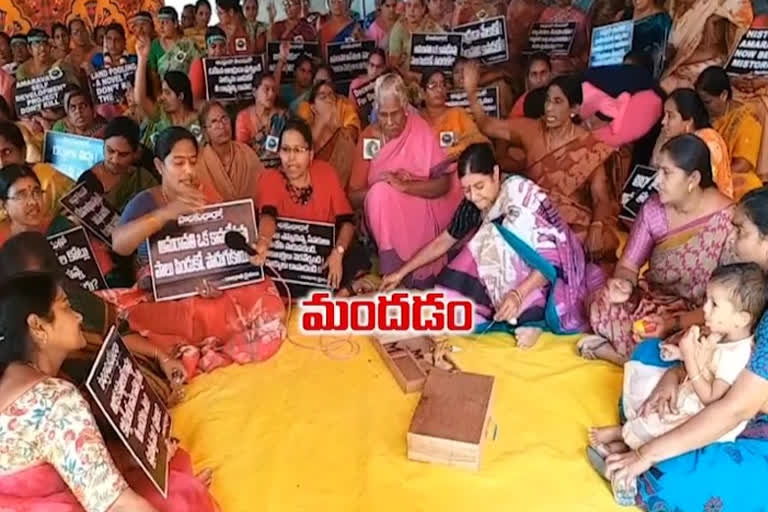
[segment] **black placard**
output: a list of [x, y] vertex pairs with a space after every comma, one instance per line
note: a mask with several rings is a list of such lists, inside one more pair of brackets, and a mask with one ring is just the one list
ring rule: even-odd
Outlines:
[[216, 100], [224, 102], [231, 102], [252, 98], [253, 76], [264, 71], [263, 55], [248, 55], [246, 56], [233, 56], [203, 59], [203, 65], [206, 88], [206, 99], [211, 100]]
[[[295, 79], [295, 62], [300, 56], [305, 54], [317, 60], [321, 59], [321, 56], [319, 43], [313, 42], [290, 42], [290, 51], [286, 62], [282, 69], [281, 82], [287, 83]], [[279, 59], [281, 41], [267, 42], [267, 61], [269, 73], [274, 73]]]
[[[489, 88], [478, 89], [477, 94], [479, 102], [481, 103], [486, 114], [496, 118], [500, 118], [499, 99], [499, 94], [498, 87], [487, 87]], [[471, 113], [468, 96], [466, 90], [453, 90], [448, 93], [446, 101], [446, 105], [450, 107], [460, 107], [464, 108]]]
[[73, 281], [78, 283], [81, 287], [92, 292], [107, 288], [104, 278], [96, 261], [90, 241], [82, 226], [78, 226], [71, 229], [52, 235], [47, 238], [66, 276]]
[[335, 245], [335, 226], [329, 223], [311, 222], [281, 217], [277, 219], [277, 228], [268, 253], [267, 262], [273, 269], [277, 271], [285, 282], [312, 288], [327, 288], [327, 269], [323, 268], [324, 263]]
[[122, 102], [126, 93], [132, 93], [134, 80], [137, 67], [137, 63], [127, 63], [121, 65], [97, 70], [90, 74], [89, 79], [90, 86], [94, 99], [97, 104], [118, 104]]
[[540, 52], [556, 55], [569, 55], [576, 33], [576, 22], [564, 22], [562, 23], [534, 23], [531, 28], [526, 48], [523, 52], [525, 54]]
[[182, 216], [162, 230], [151, 237], [149, 256], [154, 296], [156, 301], [171, 300], [196, 295], [205, 280], [219, 289], [238, 287], [263, 280], [263, 269], [252, 265], [246, 252], [227, 248], [224, 235], [230, 231], [239, 231], [250, 244], [257, 239], [253, 201], [248, 199], [206, 206], [197, 213]]
[[654, 185], [657, 169], [648, 166], [640, 165], [636, 165], [626, 183], [622, 192], [621, 201], [621, 211], [619, 218], [626, 221], [631, 222], [635, 219], [641, 207], [652, 193], [656, 191]]
[[357, 103], [361, 121], [366, 125], [371, 123], [371, 115], [373, 111], [375, 96], [375, 80], [372, 80], [355, 89], [352, 89], [351, 92]]
[[63, 174], [77, 181], [82, 173], [94, 166], [95, 164], [104, 160], [104, 140], [60, 132], [47, 131], [44, 136], [43, 149], [43, 161], [50, 164]]
[[589, 63], [589, 67], [596, 67], [622, 64], [625, 56], [628, 52], [632, 50], [633, 44], [634, 21], [629, 20], [608, 25], [593, 28]]
[[375, 49], [376, 45], [375, 41], [366, 40], [365, 41], [330, 43], [326, 45], [326, 52], [328, 65], [332, 68], [335, 82], [347, 82], [366, 72], [368, 59], [371, 52]]
[[730, 59], [726, 67], [726, 72], [734, 74], [744, 74], [763, 75], [768, 74], [768, 28], [761, 29], [750, 29], [742, 38]]
[[85, 385], [94, 400], [136, 462], [163, 497], [167, 497], [167, 490], [169, 463], [168, 443], [171, 429], [171, 416], [165, 405], [148, 384], [141, 374], [139, 367], [114, 326], [107, 335], [93, 364]]
[[456, 60], [461, 53], [462, 43], [462, 35], [455, 33], [427, 34], [422, 33], [412, 33], [411, 38], [410, 70], [416, 72], [425, 74], [434, 71], [441, 71], [447, 73], [451, 71]]
[[49, 70], [45, 75], [25, 80], [21, 80], [16, 83], [15, 94], [14, 98], [16, 106], [17, 113], [19, 117], [27, 117], [39, 112], [43, 109], [62, 107], [64, 91], [67, 85], [65, 73], [59, 68], [55, 67]]
[[112, 246], [112, 233], [119, 220], [119, 213], [105, 200], [103, 196], [90, 190], [85, 183], [81, 183], [60, 199], [61, 206], [77, 219], [88, 230], [107, 245]]
[[507, 62], [509, 58], [506, 21], [506, 17], [501, 16], [458, 26], [452, 30], [463, 34], [462, 45], [462, 56], [469, 59], [479, 59], [485, 64], [493, 64]]

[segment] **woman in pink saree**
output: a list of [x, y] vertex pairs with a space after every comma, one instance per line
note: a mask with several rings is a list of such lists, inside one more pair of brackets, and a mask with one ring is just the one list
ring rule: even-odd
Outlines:
[[[399, 75], [391, 73], [377, 79], [375, 90], [378, 121], [364, 130], [358, 143], [348, 190], [353, 207], [363, 209], [367, 228], [378, 247], [381, 272], [387, 274], [397, 269], [423, 246], [433, 239], [449, 224], [451, 217], [461, 198], [461, 191], [454, 169], [430, 127], [414, 110], [409, 108], [406, 85]], [[435, 278], [446, 263], [446, 258], [441, 258], [417, 270], [405, 280], [410, 287], [425, 289], [432, 286]]]
[[74, 385], [56, 377], [67, 354], [84, 347], [86, 342], [81, 330], [82, 317], [72, 309], [65, 293], [54, 277], [45, 273], [26, 273], [7, 280], [0, 287], [0, 317], [2, 321], [2, 347], [0, 351], [0, 438], [3, 448], [0, 456], [0, 509], [24, 512], [193, 512], [216, 512], [218, 508], [209, 494], [205, 483], [192, 475], [189, 459], [177, 453], [171, 460], [168, 484], [168, 498], [163, 500], [140, 473], [127, 467], [128, 482], [115, 463], [101, 435], [89, 405]]

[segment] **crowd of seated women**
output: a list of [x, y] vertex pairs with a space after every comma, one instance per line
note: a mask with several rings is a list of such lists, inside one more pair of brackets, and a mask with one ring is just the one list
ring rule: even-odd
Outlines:
[[[183, 396], [183, 384], [196, 375], [232, 363], [260, 362], [276, 354], [285, 338], [287, 305], [277, 272], [256, 284], [222, 290], [204, 282], [194, 297], [156, 302], [152, 297], [147, 238], [174, 225], [177, 217], [213, 203], [252, 199], [259, 227], [251, 262], [264, 265], [281, 217], [335, 224], [337, 234], [325, 263], [328, 287], [340, 296], [403, 288], [432, 289], [474, 301], [476, 330], [514, 332], [519, 348], [533, 347], [543, 332], [585, 334], [577, 344], [581, 356], [621, 365], [634, 360], [649, 337], [676, 343], [691, 327], [704, 324], [709, 279], [719, 266], [746, 260], [768, 271], [768, 189], [762, 188], [764, 81], [728, 75], [725, 60], [755, 17], [749, 0], [678, 0], [669, 13], [659, 1], [599, 2], [587, 13], [576, 2], [384, 0], [363, 20], [347, 0], [329, 0], [327, 14], [310, 12], [307, 1], [284, 0], [285, 19], [277, 19], [273, 5], [263, 21], [258, 0], [199, 0], [179, 13], [172, 7], [134, 13], [126, 26], [111, 23], [97, 36], [79, 19], [10, 36], [0, 33], [0, 385], [0, 426], [17, 421], [10, 443], [27, 443], [35, 449], [0, 452], [0, 505], [41, 511], [54, 502], [64, 511], [217, 510], [207, 490], [210, 472], [194, 473], [184, 452], [174, 446], [169, 499], [162, 501], [100, 427], [77, 388], [109, 328], [116, 323], [151, 387], [171, 406]], [[757, 329], [752, 361], [726, 394], [684, 425], [634, 451], [609, 455], [607, 469], [615, 478], [641, 478], [637, 502], [651, 510], [752, 510], [767, 500], [759, 480], [768, 473], [768, 433], [762, 413], [768, 400], [768, 316]], [[45, 237], [72, 227], [74, 220], [61, 210], [60, 199], [78, 183], [101, 196], [121, 215], [110, 244], [90, 240], [109, 288], [92, 294], [64, 278]], [[498, 16], [506, 17], [509, 61], [492, 67], [459, 57], [451, 70], [420, 73], [410, 68], [411, 34], [450, 32], [455, 26]], [[225, 103], [207, 99], [203, 58], [263, 54], [268, 42], [280, 42], [275, 71], [254, 74], [247, 100]], [[73, 181], [40, 159], [42, 142], [48, 130], [104, 140], [104, 158]], [[304, 55], [289, 63], [291, 42], [334, 43], [367, 39], [377, 42], [364, 73], [347, 84], [339, 83], [323, 58]], [[667, 48], [634, 47], [621, 64], [587, 69], [592, 27], [632, 19], [638, 41], [669, 33]], [[59, 67], [68, 81], [60, 106], [17, 118], [14, 114], [14, 82], [40, 76]], [[574, 23], [576, 32], [569, 55], [524, 54], [528, 31], [537, 21]], [[96, 105], [87, 88], [90, 72], [129, 63], [138, 67], [130, 89], [116, 104]], [[637, 164], [656, 169], [654, 185], [633, 217], [625, 215], [622, 191]], [[696, 378], [681, 365], [669, 369], [646, 404], [649, 412], [674, 407], [677, 385]], [[729, 446], [703, 449], [735, 424], [754, 418], [757, 426]], [[499, 117], [488, 116], [478, 95], [483, 87], [497, 87]], [[449, 106], [452, 89], [467, 92], [468, 108]], [[373, 109], [354, 92], [368, 85], [373, 87]], [[213, 6], [220, 23], [209, 25]], [[17, 482], [33, 482], [20, 493]]]

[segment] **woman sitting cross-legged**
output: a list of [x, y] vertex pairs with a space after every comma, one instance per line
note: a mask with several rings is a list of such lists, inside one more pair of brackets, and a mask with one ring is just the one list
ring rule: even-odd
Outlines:
[[[91, 410], [84, 398], [74, 385], [57, 377], [62, 363], [69, 353], [86, 346], [80, 326], [83, 317], [73, 310], [62, 287], [49, 273], [22, 274], [6, 280], [0, 288], [0, 323], [2, 330], [0, 348], [0, 428], [3, 432], [4, 453], [0, 460], [0, 507], [5, 510], [76, 512], [215, 512], [217, 508], [203, 482], [192, 476], [189, 460], [181, 460], [178, 453], [171, 459], [168, 480], [168, 498], [164, 499], [154, 489], [138, 467], [123, 467], [121, 474], [106, 446]], [[120, 459], [129, 460], [118, 453]]]
[[[640, 337], [664, 337], [703, 321], [702, 307], [709, 276], [718, 265], [731, 262], [729, 238], [733, 211], [731, 202], [715, 186], [712, 176], [709, 151], [706, 144], [696, 135], [686, 134], [672, 139], [663, 146], [658, 163], [657, 186], [659, 195], [653, 194], [642, 207], [633, 225], [628, 242], [614, 274], [591, 305], [590, 315], [591, 325], [596, 335], [583, 338], [578, 344], [583, 356], [624, 364]], [[647, 262], [650, 267], [641, 279], [638, 272]]]
[[[261, 182], [259, 205], [262, 219], [260, 225], [261, 238], [265, 238], [270, 244], [274, 231], [274, 224], [267, 227], [267, 218], [285, 217], [299, 220], [332, 223], [338, 227], [335, 245], [326, 261], [328, 268], [328, 286], [332, 289], [344, 288], [344, 294], [353, 294], [353, 280], [370, 269], [370, 262], [360, 246], [353, 244], [355, 228], [353, 211], [345, 194], [336, 171], [326, 162], [316, 159], [314, 153], [312, 131], [304, 121], [292, 120], [287, 123], [280, 140], [281, 168], [266, 171]], [[266, 245], [257, 245], [258, 258], [264, 258]]]
[[283, 320], [285, 309], [276, 289], [270, 280], [222, 291], [206, 286], [198, 296], [154, 303], [149, 288], [149, 260], [147, 239], [175, 221], [178, 216], [191, 213], [207, 204], [219, 203], [221, 199], [209, 184], [202, 181], [198, 173], [198, 147], [194, 135], [180, 127], [171, 127], [160, 133], [155, 148], [155, 164], [162, 177], [161, 185], [144, 191], [133, 198], [126, 207], [112, 237], [114, 252], [126, 256], [137, 252], [138, 290], [115, 292], [116, 299], [127, 311], [131, 326], [159, 345], [169, 349], [180, 343], [193, 355], [202, 344], [202, 356], [200, 369], [207, 371], [235, 360], [241, 363], [264, 360], [276, 353], [281, 345], [284, 333]]
[[501, 181], [500, 172], [490, 144], [473, 144], [459, 156], [458, 171], [465, 197], [448, 228], [396, 271], [384, 277], [381, 289], [392, 290], [412, 271], [443, 256], [459, 241], [466, 240], [466, 245], [437, 278], [438, 286], [473, 300], [475, 304], [476, 324], [491, 320], [505, 326], [517, 326], [515, 333], [520, 347], [530, 347], [536, 342], [543, 329], [558, 333], [586, 330], [585, 300], [590, 292], [599, 288], [602, 283], [602, 273], [598, 267], [585, 263], [585, 251], [578, 239], [563, 220], [542, 189], [526, 178], [513, 176]]
[[[414, 256], [417, 251], [436, 237], [449, 224], [452, 213], [460, 202], [461, 190], [450, 161], [440, 147], [436, 136], [421, 116], [409, 106], [406, 85], [399, 75], [392, 73], [377, 78], [375, 89], [375, 98], [379, 121], [365, 128], [360, 137], [348, 189], [350, 200], [353, 206], [364, 210], [366, 226], [378, 247], [381, 273], [392, 273]], [[446, 258], [441, 258], [416, 270], [406, 280], [408, 286], [425, 289], [432, 286], [436, 276], [446, 263]]]

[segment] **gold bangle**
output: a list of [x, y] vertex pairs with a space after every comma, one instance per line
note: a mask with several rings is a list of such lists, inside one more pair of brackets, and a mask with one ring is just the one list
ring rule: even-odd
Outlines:
[[646, 458], [643, 455], [640, 450], [643, 447], [639, 447], [635, 449], [634, 452], [639, 460], [644, 462], [648, 462]]
[[516, 298], [517, 301], [519, 306], [522, 306], [523, 302], [522, 296], [521, 295], [517, 289], [514, 289], [509, 292], [512, 296]]

